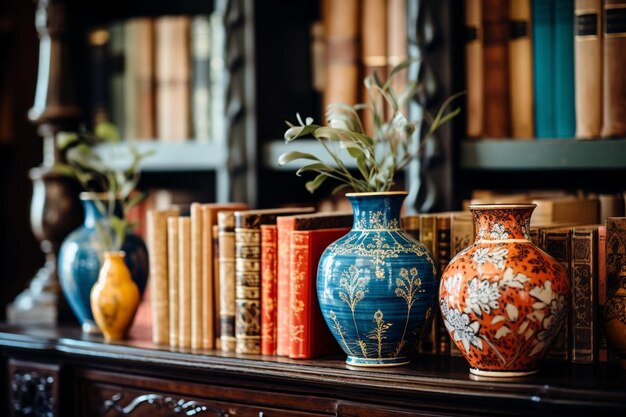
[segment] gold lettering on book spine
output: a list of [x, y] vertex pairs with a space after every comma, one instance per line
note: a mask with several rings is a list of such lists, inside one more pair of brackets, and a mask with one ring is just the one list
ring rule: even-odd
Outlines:
[[235, 244], [236, 258], [235, 265], [236, 287], [236, 353], [257, 354], [261, 353], [260, 338], [260, 322], [261, 318], [260, 299], [260, 229], [235, 228]]

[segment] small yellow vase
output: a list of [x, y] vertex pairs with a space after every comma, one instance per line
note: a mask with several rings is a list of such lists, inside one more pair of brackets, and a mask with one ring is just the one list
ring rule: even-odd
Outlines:
[[124, 261], [125, 255], [124, 251], [104, 252], [104, 262], [95, 285], [93, 286], [90, 297], [92, 311], [96, 322], [103, 334], [107, 342], [111, 341], [120, 340], [124, 338], [136, 312], [139, 302], [139, 293], [137, 285], [133, 281], [129, 270]]

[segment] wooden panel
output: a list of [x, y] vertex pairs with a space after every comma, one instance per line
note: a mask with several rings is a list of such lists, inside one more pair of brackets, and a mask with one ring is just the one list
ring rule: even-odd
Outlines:
[[46, 364], [35, 362], [10, 359], [8, 367], [9, 393], [9, 403], [11, 415], [15, 417], [22, 416], [49, 417], [60, 416], [60, 404], [59, 389], [61, 372], [59, 365]]

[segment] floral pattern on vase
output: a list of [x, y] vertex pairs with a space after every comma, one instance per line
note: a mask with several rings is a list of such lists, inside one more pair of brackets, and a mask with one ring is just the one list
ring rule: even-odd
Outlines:
[[559, 263], [531, 243], [529, 237], [529, 221], [535, 205], [531, 204], [513, 205], [473, 205], [469, 207], [473, 214], [477, 239], [475, 243], [455, 256], [442, 275], [439, 300], [444, 323], [451, 337], [470, 364], [470, 372], [477, 375], [490, 376], [523, 376], [537, 371], [536, 363], [548, 349], [564, 323], [569, 293], [567, 272]]
[[[100, 332], [95, 324], [90, 302], [90, 292], [97, 280], [101, 265], [100, 257], [104, 250], [98, 238], [98, 233], [95, 223], [103, 218], [94, 201], [95, 193], [82, 193], [81, 198], [85, 213], [83, 225], [68, 235], [61, 246], [59, 253], [58, 271], [61, 288], [72, 310], [81, 324], [83, 331], [90, 333]], [[146, 285], [148, 276], [148, 253], [144, 241], [138, 236], [132, 233], [127, 233], [122, 249], [126, 254], [125, 261], [142, 295]], [[121, 209], [118, 205], [116, 209], [116, 215], [121, 216]]]
[[400, 211], [406, 192], [387, 192], [382, 193], [355, 193], [347, 195], [353, 206], [354, 221], [352, 230], [346, 235], [330, 245], [324, 252], [319, 262], [317, 290], [320, 306], [324, 317], [332, 333], [348, 357], [346, 362], [351, 365], [362, 366], [391, 366], [409, 363], [408, 355], [415, 348], [425, 326], [430, 319], [435, 297], [437, 282], [435, 263], [425, 247], [400, 229]]

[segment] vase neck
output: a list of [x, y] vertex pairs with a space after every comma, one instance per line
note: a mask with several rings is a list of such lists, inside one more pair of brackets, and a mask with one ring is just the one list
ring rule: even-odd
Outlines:
[[[97, 205], [95, 200], [91, 199], [83, 199], [82, 202], [84, 208], [85, 216], [84, 222], [85, 226], [90, 227], [94, 227], [96, 222], [97, 221], [106, 217], [104, 213], [101, 212]], [[123, 216], [123, 212], [120, 201], [116, 201], [115, 206], [113, 210], [113, 215], [122, 218]], [[109, 202], [104, 200], [100, 200], [102, 206], [105, 210], [109, 210]]]
[[494, 241], [501, 240], [530, 240], [530, 219], [535, 206], [532, 204], [521, 204], [519, 205], [505, 205], [499, 206], [495, 205], [483, 206], [478, 205], [470, 206], [470, 210], [473, 214], [476, 240], [490, 240]]
[[400, 216], [401, 208], [407, 193], [400, 193], [390, 192], [388, 193], [368, 193], [358, 194], [358, 193], [347, 195], [353, 207], [353, 230], [375, 230], [400, 229]]

